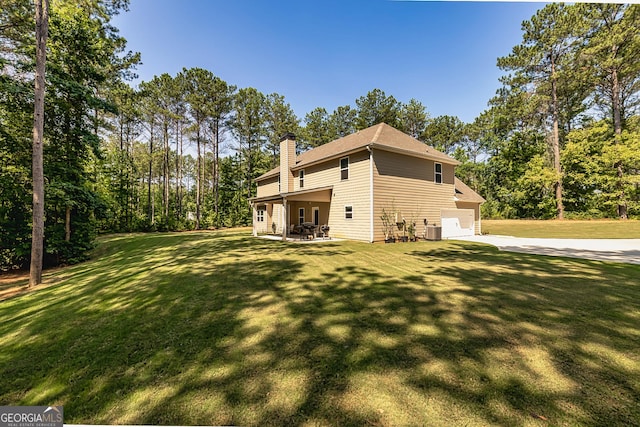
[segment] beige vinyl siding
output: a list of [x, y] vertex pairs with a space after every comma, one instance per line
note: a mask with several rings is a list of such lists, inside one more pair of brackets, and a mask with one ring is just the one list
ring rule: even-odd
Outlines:
[[269, 218], [269, 228], [274, 221], [276, 225], [276, 233], [281, 233], [283, 228], [282, 220], [282, 216], [283, 208], [282, 204], [273, 204], [272, 207], [271, 214]]
[[416, 232], [418, 236], [422, 235], [424, 218], [431, 224], [440, 224], [440, 213], [443, 208], [456, 208], [454, 197], [454, 166], [442, 163], [443, 183], [438, 185], [434, 181], [434, 162], [430, 160], [412, 157], [380, 150], [373, 150], [374, 164], [373, 172], [374, 186], [374, 241], [380, 241], [384, 239], [381, 217], [383, 208], [387, 211], [398, 215], [398, 222], [404, 217], [407, 222], [414, 221], [416, 225]]
[[262, 197], [275, 195], [279, 194], [278, 188], [279, 190], [278, 181], [279, 178], [277, 174], [276, 176], [268, 178], [257, 183], [257, 193], [256, 197]]
[[329, 213], [331, 205], [330, 203], [322, 202], [297, 201], [288, 203], [290, 211], [290, 219], [289, 224], [299, 225], [299, 209], [304, 207], [305, 211], [304, 222], [313, 222], [313, 208], [315, 207], [319, 208], [319, 225], [327, 225], [329, 221]]
[[[330, 235], [337, 238], [344, 238], [353, 240], [370, 241], [370, 176], [369, 151], [362, 151], [349, 155], [349, 178], [341, 181], [340, 159], [332, 160], [333, 167], [329, 173], [332, 179], [333, 191], [329, 221]], [[345, 219], [345, 206], [352, 206], [352, 219]]]
[[480, 204], [478, 203], [465, 202], [457, 201], [455, 206], [460, 209], [474, 209], [474, 219], [475, 231], [474, 229], [475, 234], [480, 235], [481, 233], [481, 227], [480, 208]]
[[[254, 207], [253, 220], [257, 234], [269, 234], [273, 232], [272, 227], [272, 223], [276, 223], [276, 234], [281, 233], [282, 229], [282, 204], [262, 203], [257, 203]], [[257, 221], [257, 208], [260, 206], [266, 206], [265, 219], [262, 223]]]
[[[370, 241], [370, 232], [369, 159], [369, 154], [366, 150], [349, 155], [349, 180], [341, 180], [340, 159], [335, 159], [305, 168], [304, 190], [329, 186], [333, 186], [332, 195], [328, 218], [326, 222], [330, 228], [330, 235], [337, 238], [341, 238], [366, 241]], [[345, 206], [353, 206], [353, 219], [345, 219]], [[311, 221], [312, 208], [308, 203], [304, 208], [309, 209], [308, 216]], [[300, 190], [298, 178], [294, 183], [296, 191]], [[325, 216], [321, 209], [321, 217]], [[298, 177], [298, 172], [294, 175]]]

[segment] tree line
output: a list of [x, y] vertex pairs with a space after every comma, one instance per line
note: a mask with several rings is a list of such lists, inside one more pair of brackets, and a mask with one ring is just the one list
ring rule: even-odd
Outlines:
[[[71, 263], [83, 259], [99, 232], [202, 229], [250, 224], [251, 216], [247, 199], [255, 194], [255, 178], [278, 164], [279, 138], [288, 131], [298, 135], [298, 150], [307, 150], [383, 121], [461, 161], [456, 174], [488, 200], [483, 206], [484, 216], [510, 218], [631, 217], [640, 215], [640, 121], [637, 110], [640, 69], [639, 13], [637, 5], [578, 4], [548, 4], [522, 25], [523, 41], [508, 55], [498, 59], [498, 65], [505, 73], [495, 97], [472, 123], [464, 123], [456, 116], [431, 117], [424, 105], [414, 98], [405, 103], [377, 88], [331, 112], [320, 106], [299, 119], [281, 94], [263, 94], [255, 88], [240, 88], [201, 68], [185, 69], [173, 76], [166, 73], [132, 87], [140, 54], [126, 51], [126, 41], [111, 24], [111, 17], [127, 9], [127, 0], [52, 0], [49, 27], [44, 124], [45, 264]], [[35, 46], [30, 0], [0, 0], [0, 233], [0, 269], [27, 266], [31, 244], [31, 141], [33, 121]]]

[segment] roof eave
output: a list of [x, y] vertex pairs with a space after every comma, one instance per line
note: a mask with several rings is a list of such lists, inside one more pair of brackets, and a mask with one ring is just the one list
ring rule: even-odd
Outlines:
[[345, 157], [358, 152], [366, 150], [370, 144], [366, 144], [359, 147], [354, 148], [350, 150], [337, 153], [323, 158], [308, 162], [302, 162], [291, 167], [291, 171], [296, 171], [307, 167], [316, 165]]
[[410, 156], [420, 158], [431, 160], [442, 163], [450, 164], [456, 166], [461, 164], [461, 162], [447, 156], [447, 158], [444, 158], [430, 154], [427, 150], [427, 146], [425, 144], [425, 153], [421, 153], [414, 151], [390, 146], [385, 144], [375, 143], [371, 143], [369, 147], [381, 150]]
[[270, 171], [256, 178], [254, 178], [254, 182], [258, 182], [271, 178], [278, 176], [280, 173], [279, 169], [275, 169], [275, 170]]

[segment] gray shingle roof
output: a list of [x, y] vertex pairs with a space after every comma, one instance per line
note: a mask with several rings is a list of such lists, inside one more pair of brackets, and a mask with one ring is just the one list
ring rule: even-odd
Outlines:
[[[298, 169], [312, 164], [339, 157], [347, 153], [358, 151], [370, 145], [371, 147], [384, 150], [400, 151], [408, 155], [427, 158], [444, 163], [456, 165], [460, 163], [453, 158], [384, 123], [380, 123], [300, 154], [297, 158], [294, 168]], [[256, 179], [260, 180], [279, 174], [279, 168], [274, 168]]]
[[455, 182], [454, 184], [456, 192], [455, 197], [460, 201], [465, 202], [480, 203], [484, 203], [486, 200], [463, 182], [459, 178], [455, 177]]

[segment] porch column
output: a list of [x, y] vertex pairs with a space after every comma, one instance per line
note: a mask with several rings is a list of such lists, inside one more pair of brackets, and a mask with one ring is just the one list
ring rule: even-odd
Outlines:
[[257, 231], [256, 224], [257, 216], [256, 205], [252, 202], [250, 202], [252, 214], [252, 235], [255, 237], [257, 237]]
[[287, 240], [288, 230], [288, 225], [287, 218], [288, 208], [287, 199], [283, 197], [283, 206], [282, 213], [283, 211], [282, 226], [282, 240], [286, 241]]

